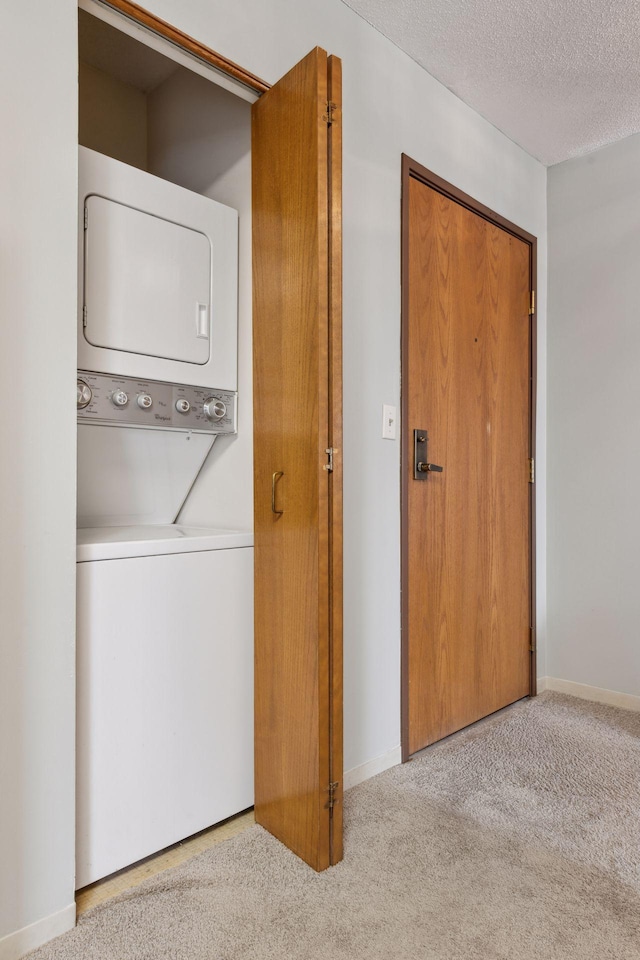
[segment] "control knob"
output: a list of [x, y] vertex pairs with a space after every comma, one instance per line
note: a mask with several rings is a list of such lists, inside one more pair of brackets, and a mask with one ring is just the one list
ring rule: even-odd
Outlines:
[[77, 409], [83, 409], [88, 406], [92, 399], [93, 395], [92, 391], [88, 384], [84, 380], [78, 379], [77, 382]]
[[111, 400], [113, 404], [117, 407], [123, 407], [127, 405], [129, 399], [127, 394], [124, 390], [120, 389], [115, 389], [111, 395]]
[[211, 421], [219, 421], [225, 416], [227, 409], [226, 404], [218, 398], [210, 397], [204, 403], [203, 407], [205, 416]]
[[175, 407], [176, 411], [182, 414], [185, 414], [189, 412], [191, 408], [190, 402], [185, 398], [180, 398], [175, 402]]
[[152, 398], [149, 394], [142, 393], [137, 396], [137, 403], [140, 408], [145, 410], [150, 409], [153, 403]]

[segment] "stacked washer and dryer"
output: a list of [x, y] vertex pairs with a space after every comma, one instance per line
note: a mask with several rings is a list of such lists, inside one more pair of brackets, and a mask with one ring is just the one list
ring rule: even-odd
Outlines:
[[88, 149], [80, 148], [78, 378], [78, 623], [77, 885], [78, 889], [253, 805], [253, 537], [249, 531], [190, 527], [177, 522], [181, 508], [216, 438], [237, 432], [237, 213], [232, 209]]

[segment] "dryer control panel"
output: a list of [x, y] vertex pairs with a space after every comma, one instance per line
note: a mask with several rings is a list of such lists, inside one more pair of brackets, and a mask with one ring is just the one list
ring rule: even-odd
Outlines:
[[115, 376], [79, 370], [77, 384], [77, 409], [79, 421], [134, 427], [183, 430], [211, 434], [233, 434], [237, 432], [236, 419], [237, 394], [229, 391], [127, 377]]

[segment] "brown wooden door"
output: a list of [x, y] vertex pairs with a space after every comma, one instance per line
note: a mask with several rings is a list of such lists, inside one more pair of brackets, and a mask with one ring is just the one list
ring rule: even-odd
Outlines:
[[[532, 241], [513, 234], [513, 225], [502, 225], [469, 208], [463, 195], [451, 196], [414, 175], [405, 179], [405, 212], [403, 352], [403, 504], [404, 512], [403, 751], [405, 757], [530, 693], [530, 652], [532, 619], [530, 483], [532, 370], [530, 321]], [[442, 473], [423, 469], [414, 480], [414, 433], [428, 436], [428, 452], [423, 461], [442, 466]]]
[[341, 373], [341, 62], [317, 48], [260, 98], [253, 107], [252, 134], [255, 570], [255, 819], [318, 871], [342, 859], [342, 508]]

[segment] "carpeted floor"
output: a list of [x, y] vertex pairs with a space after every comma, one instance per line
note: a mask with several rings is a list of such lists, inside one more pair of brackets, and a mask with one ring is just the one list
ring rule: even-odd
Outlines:
[[547, 692], [535, 700], [525, 701], [425, 752], [419, 759], [388, 771], [348, 792], [345, 801], [345, 861], [318, 876], [257, 826], [85, 914], [76, 929], [30, 955], [33, 960], [328, 960], [586, 960], [640, 960], [640, 715]]

